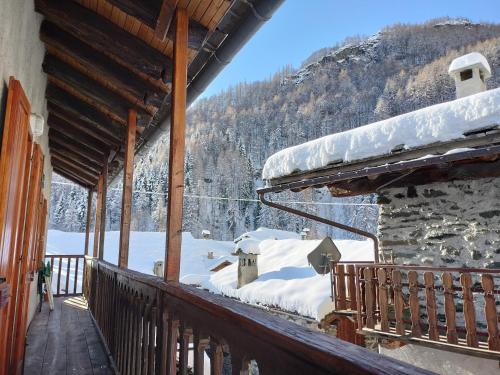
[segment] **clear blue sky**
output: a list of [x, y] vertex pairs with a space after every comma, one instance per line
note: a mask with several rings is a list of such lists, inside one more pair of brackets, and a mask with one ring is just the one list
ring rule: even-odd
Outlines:
[[475, 22], [500, 22], [500, 0], [285, 0], [284, 4], [278, 9], [274, 15], [240, 51], [226, 68], [214, 80], [204, 93], [203, 97], [217, 93], [230, 86], [243, 81], [250, 82], [268, 78], [280, 68], [288, 64], [297, 67], [313, 52], [321, 48], [334, 45], [349, 36], [360, 35], [372, 35], [385, 26], [397, 23], [419, 23], [430, 19], [444, 16], [457, 17], [466, 17]]

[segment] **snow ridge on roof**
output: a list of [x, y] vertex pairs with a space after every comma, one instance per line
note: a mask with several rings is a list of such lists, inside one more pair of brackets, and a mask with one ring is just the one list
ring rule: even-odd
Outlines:
[[464, 69], [465, 68], [471, 67], [475, 65], [479, 65], [483, 67], [483, 69], [487, 72], [489, 77], [491, 74], [491, 69], [489, 64], [486, 58], [481, 54], [477, 52], [473, 52], [468, 54], [461, 56], [453, 60], [450, 66], [448, 71], [450, 74]]
[[448, 102], [439, 104], [343, 132], [330, 135], [279, 151], [267, 159], [262, 171], [262, 178], [268, 180], [293, 174], [317, 169], [325, 167], [334, 162], [349, 162], [389, 154], [396, 146], [404, 145], [404, 149], [420, 147], [437, 142], [451, 141], [464, 138], [463, 134], [477, 129], [495, 124], [500, 124], [500, 88], [498, 88]]

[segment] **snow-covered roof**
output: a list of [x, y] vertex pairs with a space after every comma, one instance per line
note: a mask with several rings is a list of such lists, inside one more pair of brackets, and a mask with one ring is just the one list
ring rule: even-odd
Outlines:
[[334, 163], [345, 163], [390, 154], [393, 149], [401, 147], [406, 150], [426, 146], [434, 143], [457, 140], [465, 138], [464, 134], [481, 128], [500, 123], [500, 88], [498, 88], [448, 102], [435, 105], [388, 119], [343, 132], [330, 135], [279, 151], [267, 159], [262, 172], [263, 179], [267, 180], [322, 168]]
[[300, 238], [298, 234], [292, 232], [281, 230], [265, 228], [261, 227], [254, 231], [245, 232], [234, 240], [235, 244], [245, 239], [251, 239], [260, 241], [266, 239], [298, 239]]
[[257, 240], [247, 238], [240, 241], [236, 244], [234, 253], [242, 252], [246, 254], [256, 254], [256, 255], [260, 254], [259, 243], [259, 241]]
[[[320, 244], [322, 240], [309, 240], [289, 239], [279, 240], [270, 239], [261, 241], [259, 245], [261, 254], [258, 261], [258, 278], [249, 284], [237, 289], [237, 263], [228, 266], [206, 279], [202, 286], [215, 293], [219, 293], [239, 299], [244, 302], [279, 308], [283, 310], [320, 320], [334, 309], [331, 300], [331, 288], [329, 275], [319, 275], [308, 263], [307, 255]], [[334, 241], [342, 255], [341, 261], [373, 261], [373, 245], [371, 241], [337, 240]]]
[[482, 68], [487, 74], [486, 79], [491, 75], [491, 69], [489, 64], [486, 58], [481, 54], [477, 52], [473, 52], [454, 59], [450, 65], [448, 72], [452, 74], [474, 66], [478, 66]]
[[[237, 290], [237, 257], [230, 256], [235, 244], [231, 241], [222, 241], [195, 239], [190, 233], [183, 232], [180, 281], [186, 284], [199, 285], [216, 293], [238, 298], [244, 302], [257, 303], [268, 306], [273, 306], [292, 312], [319, 319], [332, 310], [330, 294], [330, 279], [328, 275], [318, 275], [308, 263], [307, 256], [322, 240], [300, 240], [296, 233], [259, 228], [258, 234], [262, 240], [258, 243], [260, 254], [258, 262], [259, 278]], [[151, 275], [154, 261], [163, 257], [165, 249], [163, 232], [136, 232], [132, 231], [129, 262], [129, 268]], [[47, 254], [68, 254], [68, 248], [75, 254], [82, 254], [85, 234], [48, 230]], [[342, 256], [341, 261], [373, 261], [373, 245], [372, 241], [334, 240]], [[106, 232], [105, 246], [106, 244], [105, 260], [116, 264], [118, 257], [119, 231]], [[215, 273], [209, 271], [226, 261], [232, 262], [232, 264]], [[214, 252], [215, 259], [208, 259], [206, 254], [209, 250]], [[289, 238], [275, 240], [276, 236]], [[73, 261], [71, 265], [73, 271], [75, 266]], [[81, 289], [81, 280], [77, 286]], [[69, 279], [72, 286], [73, 280]]]

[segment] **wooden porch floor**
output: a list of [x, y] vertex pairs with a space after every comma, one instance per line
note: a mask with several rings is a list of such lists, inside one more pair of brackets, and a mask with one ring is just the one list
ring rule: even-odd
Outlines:
[[91, 319], [85, 299], [81, 297], [62, 297], [54, 299], [55, 308], [50, 314], [48, 304], [44, 302], [42, 312], [37, 314], [29, 327], [26, 347], [24, 375], [48, 374], [55, 375], [64, 374], [101, 375], [114, 374], [99, 335]]

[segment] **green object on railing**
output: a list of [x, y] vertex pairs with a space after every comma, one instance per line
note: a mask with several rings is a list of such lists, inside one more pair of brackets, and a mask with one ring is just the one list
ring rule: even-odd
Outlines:
[[50, 261], [47, 261], [47, 263], [45, 267], [44, 266], [43, 275], [46, 277], [50, 277], [51, 275], [51, 266]]

